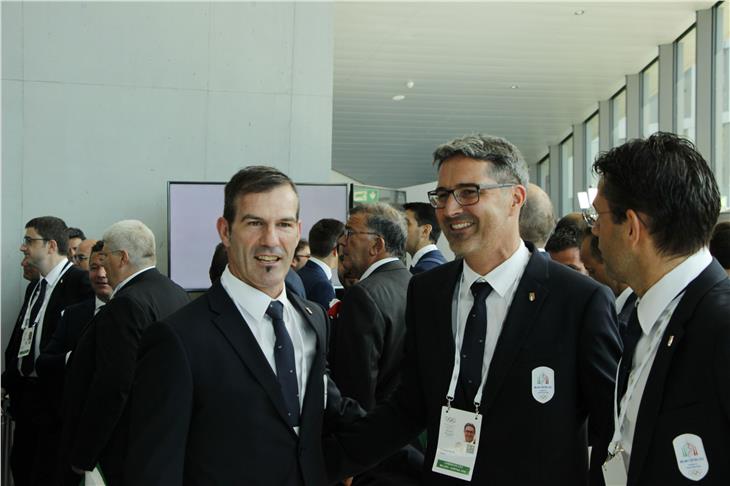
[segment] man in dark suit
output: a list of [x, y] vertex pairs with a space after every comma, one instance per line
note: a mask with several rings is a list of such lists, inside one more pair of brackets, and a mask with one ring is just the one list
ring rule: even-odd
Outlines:
[[711, 169], [689, 141], [668, 133], [657, 133], [645, 140], [632, 140], [600, 156], [593, 166], [600, 177], [597, 196], [593, 202], [593, 231], [597, 236], [609, 276], [629, 284], [639, 298], [627, 327], [624, 352], [618, 374], [615, 432], [609, 451], [614, 456], [613, 461], [624, 462], [628, 485], [679, 485], [695, 481], [704, 484], [730, 484], [730, 282], [726, 274], [707, 248], [720, 208], [720, 194]]
[[89, 279], [94, 295], [83, 301], [68, 307], [63, 312], [54, 334], [36, 362], [36, 366], [39, 376], [53, 380], [58, 386], [58, 405], [60, 410], [62, 402], [62, 394], [66, 363], [77, 342], [82, 330], [109, 300], [113, 290], [109, 283], [101, 261], [102, 257], [99, 253], [103, 248], [103, 243], [86, 239], [80, 245], [75, 257], [81, 254], [86, 250], [81, 247], [87, 242], [92, 241], [96, 242], [88, 251], [87, 263]]
[[335, 297], [335, 291], [332, 282], [332, 271], [337, 268], [338, 260], [337, 241], [344, 229], [344, 224], [340, 221], [333, 219], [323, 219], [316, 222], [309, 231], [309, 243], [311, 255], [307, 262], [298, 272], [306, 291], [307, 298], [322, 305], [325, 309], [329, 309]]
[[325, 358], [327, 343], [326, 316], [320, 307], [284, 290], [284, 280], [300, 235], [299, 202], [293, 181], [274, 168], [253, 166], [237, 172], [225, 187], [224, 213], [216, 225], [228, 254], [228, 267], [205, 295], [176, 313], [151, 327], [143, 339], [132, 396], [128, 457], [126, 464], [126, 483], [134, 486], [179, 484], [314, 485], [326, 484], [321, 446], [323, 427], [336, 427], [343, 402], [327, 377]]
[[98, 469], [109, 485], [121, 484], [128, 425], [127, 400], [132, 384], [139, 341], [143, 333], [152, 323], [169, 315], [187, 303], [189, 298], [183, 289], [157, 271], [155, 252], [156, 247], [153, 233], [141, 221], [125, 220], [114, 224], [103, 234], [104, 246], [99, 253], [109, 283], [114, 289], [110, 300], [83, 330], [68, 363], [64, 395], [63, 466], [68, 484], [78, 484], [78, 475]]
[[441, 233], [433, 207], [429, 203], [412, 202], [403, 205], [407, 223], [407, 230], [406, 251], [411, 255], [411, 263], [410, 272], [415, 275], [436, 267], [446, 262], [445, 257], [436, 245]]
[[30, 265], [38, 270], [40, 279], [26, 295], [12, 335], [5, 353], [5, 371], [2, 378], [2, 384], [10, 396], [10, 412], [15, 422], [15, 428], [11, 458], [11, 467], [16, 486], [52, 483], [58, 456], [58, 445], [61, 422], [56, 400], [51, 400], [55, 387], [52, 381], [39, 378], [36, 372], [37, 358], [53, 336], [63, 308], [90, 297], [91, 291], [87, 274], [71, 264], [66, 257], [67, 249], [66, 225], [61, 219], [50, 216], [31, 219], [26, 225], [21, 250]]
[[[430, 485], [462, 484], [469, 474], [474, 484], [588, 484], [589, 476], [586, 419], [596, 438], [591, 459], [590, 478], [602, 483], [601, 466], [610, 435], [613, 380], [620, 351], [613, 300], [609, 290], [584, 276], [553, 261], [519, 238], [518, 220], [527, 182], [527, 167], [516, 147], [501, 138], [474, 134], [438, 147], [433, 155], [439, 170], [437, 189], [428, 193], [441, 227], [455, 253], [464, 257], [412, 278], [408, 293], [406, 350], [401, 385], [389, 401], [366, 418], [338, 434], [338, 443], [348, 459], [367, 465], [405, 442], [426, 425], [428, 436], [422, 483]], [[477, 429], [477, 447], [471, 450], [473, 465], [451, 468], [447, 459], [449, 431], [455, 434], [449, 413], [464, 414]], [[337, 467], [337, 444], [329, 443], [333, 466]]]

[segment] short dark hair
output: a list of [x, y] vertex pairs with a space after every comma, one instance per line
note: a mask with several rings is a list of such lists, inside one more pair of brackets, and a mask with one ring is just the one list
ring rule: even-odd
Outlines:
[[476, 431], [476, 428], [474, 424], [470, 423], [466, 423], [464, 426], [464, 430], [466, 430], [467, 427], [471, 427], [472, 428]]
[[102, 240], [98, 240], [92, 247], [90, 254], [90, 256], [94, 253], [96, 253], [102, 251], [104, 246], [104, 241]]
[[[272, 167], [264, 166], [249, 166], [238, 171], [225, 186], [224, 197], [224, 209], [223, 216], [231, 226], [234, 222], [236, 211], [236, 201], [238, 197], [253, 193], [261, 193], [268, 192], [282, 185], [289, 185], [298, 197], [298, 193], [295, 185], [291, 179], [280, 171]], [[299, 215], [299, 204], [297, 204], [297, 219]]]
[[545, 250], [549, 252], [559, 252], [571, 248], [580, 248], [582, 237], [582, 233], [579, 228], [567, 225], [561, 228], [557, 228], [550, 237], [546, 243]]
[[386, 251], [391, 255], [402, 259], [405, 255], [405, 247], [407, 236], [407, 224], [404, 214], [400, 211], [385, 203], [375, 203], [354, 206], [350, 211], [350, 215], [365, 214], [365, 223], [368, 228], [382, 237], [384, 241]]
[[591, 256], [595, 259], [600, 263], [604, 263], [603, 259], [602, 254], [598, 246], [598, 242], [599, 240], [597, 236], [593, 235], [591, 227], [586, 227], [583, 231], [583, 239], [581, 242], [581, 246], [584, 240], [588, 237], [590, 244], [590, 250]]
[[86, 240], [87, 239], [84, 233], [81, 229], [73, 227], [68, 227], [66, 231], [67, 233], [67, 237], [69, 240], [74, 238], [78, 238], [82, 240]]
[[59, 254], [66, 255], [68, 247], [67, 227], [65, 223], [62, 219], [52, 216], [43, 216], [31, 219], [26, 223], [25, 228], [32, 228], [36, 230], [41, 237], [48, 241], [52, 240], [56, 241]]
[[326, 218], [318, 221], [312, 226], [309, 232], [309, 246], [312, 255], [318, 258], [323, 258], [328, 256], [336, 246], [338, 238], [342, 235], [345, 225], [341, 221], [334, 219]]
[[435, 209], [430, 203], [416, 202], [410, 202], [403, 205], [404, 210], [409, 210], [413, 212], [415, 220], [419, 226], [429, 224], [432, 228], [429, 237], [430, 241], [435, 244], [438, 240], [441, 234], [441, 230], [436, 217]]
[[722, 267], [726, 269], [730, 269], [730, 221], [729, 221], [719, 223], [715, 226], [709, 246], [710, 253], [717, 259]]
[[304, 239], [300, 239], [297, 244], [295, 248], [295, 255], [306, 246], [309, 246], [309, 244], [308, 240]]
[[212, 284], [219, 280], [228, 262], [227, 250], [224, 244], [221, 242], [216, 245], [209, 270], [209, 276]]
[[641, 219], [655, 242], [658, 253], [667, 256], [677, 256], [688, 255], [707, 245], [720, 211], [720, 195], [715, 178], [709, 166], [691, 142], [671, 133], [658, 132], [646, 139], [633, 139], [599, 156], [593, 165], [594, 171], [602, 178], [602, 189], [614, 222], [618, 224], [626, 220], [626, 210], [631, 209], [646, 216]]

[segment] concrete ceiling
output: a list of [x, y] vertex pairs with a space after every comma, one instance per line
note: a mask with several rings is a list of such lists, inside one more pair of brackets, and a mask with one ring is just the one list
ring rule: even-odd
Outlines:
[[[598, 100], [610, 98], [623, 84], [625, 75], [638, 72], [657, 56], [658, 45], [671, 42], [695, 21], [695, 11], [711, 7], [714, 2], [659, 2], [639, 3], [587, 1], [583, 3], [533, 2], [434, 3], [430, 2], [337, 3], [335, 9], [333, 148], [333, 169], [362, 182], [389, 187], [403, 187], [436, 180], [436, 174], [431, 165], [431, 153], [438, 144], [467, 133], [482, 132], [503, 136], [519, 146], [529, 164], [534, 164], [547, 153], [547, 145], [558, 142], [569, 133], [572, 124], [581, 122], [596, 109]], [[393, 95], [406, 95], [403, 101], [393, 101]], [[414, 84], [410, 89], [405, 85], [410, 79]]]

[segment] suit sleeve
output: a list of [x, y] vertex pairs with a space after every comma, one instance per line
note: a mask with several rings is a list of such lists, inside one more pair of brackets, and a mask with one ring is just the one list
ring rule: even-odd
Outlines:
[[125, 408], [128, 396], [132, 385], [139, 342], [145, 324], [149, 318], [141, 307], [128, 299], [110, 305], [98, 319], [95, 351], [96, 369], [89, 387], [87, 396], [77, 429], [76, 439], [71, 449], [71, 464], [82, 469], [91, 470], [96, 465], [101, 452], [108, 442]]
[[715, 343], [716, 349], [715, 353], [714, 366], [716, 381], [715, 388], [720, 398], [721, 407], [725, 414], [726, 419], [730, 422], [730, 387], [727, 386], [730, 381], [730, 326], [724, 318], [717, 321], [720, 328], [720, 332]]
[[385, 319], [365, 288], [360, 285], [351, 288], [341, 308], [332, 356], [332, 376], [344, 395], [356, 399], [365, 410], [372, 410], [375, 405], [375, 391], [378, 378], [380, 359], [383, 351], [385, 327]]
[[64, 372], [66, 361], [65, 359], [66, 353], [65, 345], [67, 332], [71, 318], [68, 308], [62, 315], [50, 340], [36, 361], [36, 370], [39, 376], [46, 378], [51, 377], [62, 379]]
[[601, 286], [595, 290], [586, 307], [580, 336], [578, 360], [581, 400], [588, 412], [589, 436], [592, 445], [591, 464], [591, 482], [603, 483], [601, 467], [607, 455], [607, 448], [613, 432], [613, 406], [614, 386], [617, 366], [622, 350], [613, 300], [607, 288]]
[[335, 293], [331, 283], [325, 281], [323, 282], [317, 282], [312, 286], [310, 288], [308, 294], [308, 299], [321, 304], [326, 309], [328, 309], [330, 303], [335, 297]]
[[425, 297], [418, 295], [416, 288], [416, 280], [412, 279], [409, 285], [407, 298], [405, 352], [402, 368], [402, 377], [399, 386], [389, 398], [365, 417], [346, 424], [340, 428], [334, 437], [328, 438], [323, 442], [329, 480], [334, 481], [364, 470], [390, 455], [416, 437], [426, 427], [426, 404], [419, 373], [418, 340], [418, 319], [415, 314], [418, 306], [413, 303]]
[[125, 466], [125, 479], [128, 484], [137, 486], [171, 484], [183, 484], [184, 461], [189, 424], [192, 414], [193, 392], [193, 379], [186, 353], [178, 337], [166, 323], [161, 322], [150, 327], [142, 340], [132, 394], [130, 400], [130, 416], [129, 443]]

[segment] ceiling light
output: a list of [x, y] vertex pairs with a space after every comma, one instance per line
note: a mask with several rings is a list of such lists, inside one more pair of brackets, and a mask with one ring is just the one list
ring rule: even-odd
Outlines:
[[405, 99], [405, 95], [399, 94], [394, 96], [391, 98], [395, 101], [401, 101]]
[[520, 87], [517, 85], [511, 85], [510, 88], [513, 89], [517, 89]]
[[413, 88], [415, 84], [414, 81], [410, 80], [408, 80], [405, 85], [408, 89], [412, 89]]
[[579, 16], [583, 15], [585, 12], [586, 11], [582, 9], [578, 9], [574, 11], [574, 15]]

